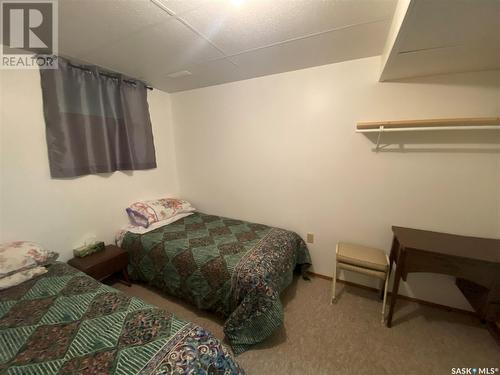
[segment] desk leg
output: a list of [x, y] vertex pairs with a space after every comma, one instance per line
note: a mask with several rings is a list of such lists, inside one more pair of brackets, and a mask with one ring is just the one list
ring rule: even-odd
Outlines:
[[488, 320], [487, 325], [487, 327], [493, 337], [500, 346], [500, 330], [495, 322], [489, 322]]
[[[394, 237], [392, 243], [391, 249], [389, 257], [389, 263], [388, 276], [386, 277], [390, 278], [391, 273], [392, 269], [392, 265], [395, 260], [397, 252], [398, 244], [396, 237]], [[384, 295], [383, 289], [381, 290], [380, 299], [383, 299]]]
[[399, 286], [400, 278], [401, 280], [401, 274], [399, 266], [396, 270], [396, 272], [394, 282], [391, 294], [391, 300], [389, 312], [387, 320], [387, 327], [391, 328], [392, 324], [392, 319], [395, 306], [397, 298]]
[[404, 255], [400, 254], [397, 256], [398, 250], [395, 248], [400, 246], [394, 238], [393, 247], [391, 251], [390, 264], [390, 269], [391, 271], [393, 261], [396, 261], [396, 256], [398, 259], [396, 265], [396, 271], [392, 290], [391, 295], [391, 300], [389, 312], [387, 320], [387, 327], [391, 328], [392, 324], [392, 319], [397, 298], [398, 294], [400, 280], [402, 276], [402, 271], [404, 267]]
[[399, 246], [399, 244], [397, 239], [394, 235], [389, 258], [389, 274], [391, 273], [392, 269], [392, 263], [396, 261], [397, 253]]
[[128, 274], [127, 267], [126, 267], [122, 269], [122, 275], [124, 284], [130, 287], [131, 285]]

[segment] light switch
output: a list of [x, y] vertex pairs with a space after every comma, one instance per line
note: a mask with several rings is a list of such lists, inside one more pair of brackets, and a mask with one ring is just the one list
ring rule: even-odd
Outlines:
[[312, 233], [307, 233], [307, 243], [312, 243], [310, 244], [314, 243], [314, 234]]

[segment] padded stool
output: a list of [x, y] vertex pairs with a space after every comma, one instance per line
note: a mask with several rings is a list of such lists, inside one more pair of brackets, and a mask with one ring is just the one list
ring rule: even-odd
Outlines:
[[385, 315], [385, 309], [389, 276], [389, 259], [386, 253], [382, 250], [374, 248], [345, 243], [338, 243], [336, 247], [336, 262], [333, 276], [332, 287], [332, 304], [336, 299], [335, 291], [336, 287], [337, 270], [340, 269], [356, 272], [381, 279], [384, 283], [383, 296], [382, 319], [382, 323], [384, 323]]

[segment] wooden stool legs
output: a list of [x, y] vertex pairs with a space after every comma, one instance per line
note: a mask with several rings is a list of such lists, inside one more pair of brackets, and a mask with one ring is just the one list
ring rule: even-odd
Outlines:
[[332, 305], [335, 301], [336, 303], [336, 288], [337, 270], [338, 262], [337, 262], [338, 244], [336, 247], [336, 256], [334, 270], [333, 275], [332, 286], [332, 290], [331, 303]]
[[[383, 299], [382, 316], [381, 323], [384, 324], [385, 322], [385, 312], [387, 296], [388, 285], [390, 276], [390, 268], [388, 268], [386, 275], [383, 295]], [[388, 262], [389, 262], [388, 256], [387, 258]]]

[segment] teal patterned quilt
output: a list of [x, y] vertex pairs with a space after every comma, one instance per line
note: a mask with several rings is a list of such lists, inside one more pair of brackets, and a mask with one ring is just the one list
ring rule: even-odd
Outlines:
[[168, 293], [186, 300], [199, 308], [214, 311], [227, 318], [224, 327], [225, 334], [236, 354], [243, 352], [252, 345], [262, 341], [283, 323], [283, 309], [280, 299], [280, 294], [293, 280], [293, 271], [299, 266], [304, 269], [311, 264], [308, 250], [304, 242], [296, 233], [273, 227], [196, 212], [189, 216], [144, 234], [126, 233], [121, 246], [129, 252], [129, 272], [132, 279], [143, 281]]
[[0, 374], [89, 374], [144, 374], [240, 374], [244, 373], [224, 346], [208, 332], [197, 326], [179, 319], [168, 312], [149, 305], [138, 299], [126, 295], [99, 282], [63, 263], [54, 263], [46, 274], [11, 288], [0, 291]]

